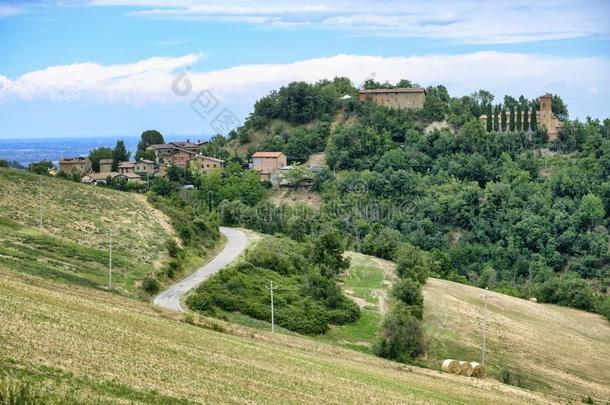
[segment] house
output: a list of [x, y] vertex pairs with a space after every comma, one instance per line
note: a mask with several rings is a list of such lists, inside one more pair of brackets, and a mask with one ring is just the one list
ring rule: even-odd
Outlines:
[[100, 159], [100, 168], [99, 172], [102, 173], [108, 173], [112, 172], [112, 169], [113, 159]]
[[[547, 93], [539, 97], [539, 111], [535, 111], [538, 127], [546, 129], [548, 136], [548, 141], [551, 142], [556, 139], [563, 124], [552, 112], [552, 94]], [[487, 115], [481, 115], [479, 118], [482, 125], [486, 128], [487, 122]], [[508, 124], [510, 121], [509, 117], [510, 115], [510, 111], [503, 111], [506, 116], [507, 128], [506, 130], [509, 131]], [[528, 110], [526, 115], [530, 116], [528, 120], [531, 122], [531, 115], [535, 112]], [[525, 112], [523, 112], [521, 118], [523, 123], [525, 120]], [[494, 113], [491, 118], [492, 119], [496, 118]], [[501, 123], [500, 115], [498, 119]], [[515, 114], [515, 120], [516, 118], [516, 112]]]
[[76, 157], [74, 158], [65, 158], [59, 161], [60, 167], [60, 172], [61, 172], [67, 175], [71, 175], [74, 173], [79, 173], [83, 174], [88, 173], [92, 171], [92, 167], [91, 162], [88, 158], [82, 157]]
[[424, 105], [426, 96], [426, 92], [424, 88], [416, 87], [412, 87], [408, 88], [379, 89], [363, 90], [359, 90], [359, 101], [370, 101], [383, 106], [400, 109], [421, 109]]
[[194, 158], [196, 154], [187, 150], [183, 149], [179, 149], [174, 153], [166, 157], [165, 160], [166, 163], [170, 163], [182, 168], [186, 168], [189, 162]]
[[194, 158], [200, 146], [205, 143], [200, 142], [195, 144], [188, 142], [173, 142], [166, 144], [152, 145], [148, 148], [155, 151], [155, 154], [157, 163], [172, 163], [183, 168], [186, 167], [189, 161]]
[[206, 156], [199, 154], [195, 156], [193, 161], [196, 166], [198, 170], [206, 172], [216, 169], [223, 169], [225, 166], [225, 161], [221, 159]]
[[287, 157], [281, 152], [258, 151], [252, 155], [253, 165], [253, 169], [259, 173], [261, 180], [271, 180], [275, 177], [277, 172], [283, 167], [287, 165]]
[[123, 174], [128, 173], [135, 173], [135, 164], [136, 163], [127, 161], [128, 162], [120, 162], [117, 166], [117, 168], [118, 172]]
[[155, 162], [154, 162], [150, 160], [143, 159], [138, 160], [140, 161], [135, 162], [135, 173], [144, 173], [148, 175], [153, 175], [155, 172]]

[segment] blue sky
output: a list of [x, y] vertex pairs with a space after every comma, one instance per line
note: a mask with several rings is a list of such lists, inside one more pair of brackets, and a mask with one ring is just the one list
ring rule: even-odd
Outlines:
[[[291, 80], [314, 81], [339, 75], [349, 76], [356, 85], [369, 77], [392, 82], [404, 77], [424, 85], [445, 84], [452, 95], [469, 94], [483, 87], [495, 93], [498, 101], [506, 94], [533, 98], [547, 91], [560, 94], [569, 106], [572, 117], [610, 117], [610, 1], [537, 1], [483, 2], [471, 0], [438, 2], [420, 1], [400, 2], [391, 0], [260, 2], [245, 1], [131, 0], [0, 2], [0, 138], [69, 136], [134, 135], [153, 127], [167, 134], [201, 135], [215, 132], [212, 120], [225, 110], [241, 121], [251, 111], [254, 100]], [[215, 107], [210, 113], [197, 113], [191, 105], [202, 92]], [[172, 82], [182, 73], [180, 84], [191, 83], [191, 91], [182, 95], [172, 91]]]

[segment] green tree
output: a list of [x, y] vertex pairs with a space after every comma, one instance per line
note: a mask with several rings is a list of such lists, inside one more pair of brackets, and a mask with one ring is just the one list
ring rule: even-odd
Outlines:
[[43, 175], [48, 175], [49, 173], [49, 169], [50, 169], [54, 167], [52, 162], [48, 161], [41, 161], [39, 162], [32, 163], [28, 166], [28, 170], [36, 174]]
[[589, 193], [582, 197], [578, 213], [579, 221], [582, 227], [590, 231], [592, 230], [601, 223], [605, 216], [604, 204], [600, 197], [591, 193]]
[[487, 106], [487, 112], [486, 110], [487, 115], [486, 126], [486, 131], [489, 132], [487, 133], [492, 132], [493, 128], [492, 107], [491, 103], [490, 102]]
[[396, 270], [399, 277], [416, 281], [421, 284], [424, 284], [429, 274], [429, 261], [426, 253], [419, 248], [408, 243], [406, 243], [397, 250], [395, 254]]
[[510, 132], [514, 132], [515, 130], [515, 107], [513, 106], [511, 106], [509, 112], [510, 110], [509, 117], [509, 128]]
[[569, 119], [569, 115], [567, 106], [559, 95], [553, 95], [552, 100], [552, 111], [561, 121], [565, 121]]
[[516, 127], [517, 131], [521, 131], [523, 129], [522, 110], [521, 112], [522, 107], [519, 103], [517, 106], [516, 117]]
[[151, 160], [155, 160], [155, 156], [154, 151], [147, 151], [147, 148], [152, 145], [162, 144], [164, 143], [164, 139], [162, 135], [159, 131], [155, 130], [147, 130], [141, 133], [141, 138], [137, 146], [137, 150], [135, 156], [136, 160], [145, 159]]
[[501, 106], [501, 129], [504, 133], [507, 129], [507, 119], [506, 112], [505, 108]]
[[374, 347], [374, 351], [380, 357], [409, 363], [425, 352], [425, 346], [423, 338], [423, 331], [419, 321], [402, 302], [398, 302], [385, 318], [380, 329], [378, 340]]
[[118, 163], [129, 160], [131, 153], [127, 151], [123, 140], [118, 140], [114, 149], [112, 157], [113, 161], [112, 170], [117, 172]]
[[322, 274], [330, 278], [340, 274], [349, 267], [350, 259], [343, 257], [344, 248], [340, 232], [332, 227], [320, 233], [314, 240], [313, 247], [311, 254], [312, 261], [317, 264], [322, 268]]
[[537, 111], [533, 109], [532, 110], [532, 111], [530, 119], [530, 129], [535, 132], [538, 130], [537, 119]]
[[113, 148], [103, 147], [99, 147], [94, 149], [89, 152], [89, 158], [92, 165], [92, 169], [95, 173], [100, 171], [100, 159], [113, 159], [114, 153]]
[[290, 186], [296, 189], [299, 187], [307, 175], [308, 173], [308, 167], [302, 164], [294, 163], [291, 170], [288, 170], [284, 175], [284, 179], [286, 179]]

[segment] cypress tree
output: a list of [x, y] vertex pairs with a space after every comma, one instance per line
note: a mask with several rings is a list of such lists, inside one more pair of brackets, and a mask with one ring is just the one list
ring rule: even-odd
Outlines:
[[517, 131], [521, 131], [523, 127], [522, 124], [523, 124], [522, 120], [522, 116], [521, 105], [517, 105], [516, 125], [516, 127]]
[[501, 129], [504, 133], [507, 129], [507, 120], [505, 108], [502, 105], [501, 108]]
[[487, 107], [487, 113], [486, 128], [487, 132], [491, 132], [492, 130], [492, 124], [493, 120], [492, 115], [492, 106], [490, 102]]
[[526, 107], [524, 110], [523, 114], [523, 129], [526, 133], [527, 132], [530, 130], [529, 117], [529, 108]]
[[500, 105], [496, 105], [494, 111], [493, 125], [493, 129], [496, 133], [497, 132], [500, 130], [499, 125], [499, 117], [501, 112], [501, 108]]
[[532, 110], [530, 122], [530, 127], [532, 131], [537, 131], [537, 113], [533, 108]]
[[514, 106], [512, 106], [510, 107], [509, 124], [509, 130], [512, 132], [516, 131], [515, 130], [515, 113]]

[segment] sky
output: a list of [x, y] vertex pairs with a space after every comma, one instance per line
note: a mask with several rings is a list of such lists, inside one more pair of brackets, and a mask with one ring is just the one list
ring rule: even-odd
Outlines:
[[340, 1], [320, 0], [266, 1], [124, 0], [0, 1], [0, 139], [139, 135], [145, 129], [157, 129], [169, 136], [184, 135], [203, 136], [226, 132], [246, 119], [257, 99], [294, 80], [312, 82], [347, 75], [357, 87], [367, 79], [395, 82], [404, 78], [424, 86], [444, 84], [453, 96], [468, 95], [482, 88], [491, 91], [500, 103], [505, 94], [534, 98], [546, 92], [559, 94], [567, 104], [572, 118], [610, 118], [610, 1], [518, 1], [422, 1], [374, 0]]

